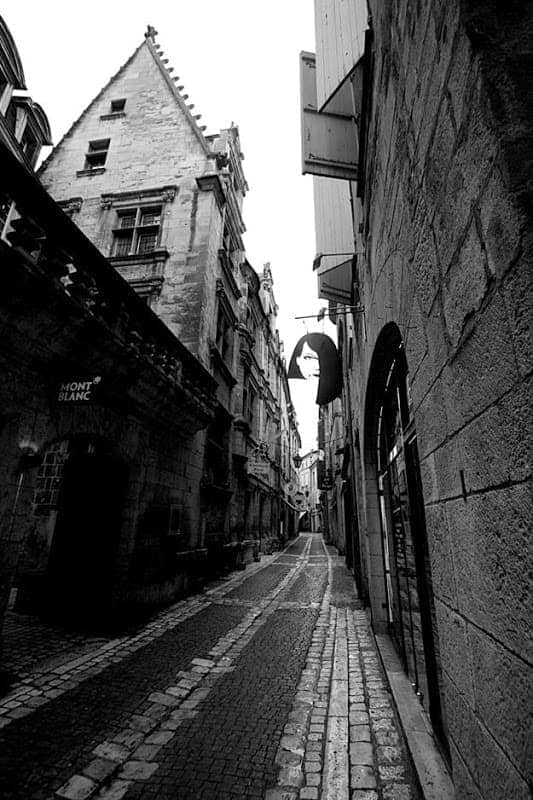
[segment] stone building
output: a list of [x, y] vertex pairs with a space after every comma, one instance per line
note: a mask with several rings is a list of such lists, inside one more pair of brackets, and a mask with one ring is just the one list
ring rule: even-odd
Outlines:
[[301, 463], [299, 469], [299, 490], [303, 496], [303, 501], [300, 508], [301, 515], [299, 529], [314, 532], [322, 532], [322, 513], [320, 499], [319, 477], [322, 471], [323, 459], [323, 451], [319, 450], [312, 450], [301, 456]]
[[[79, 621], [109, 618], [133, 607], [154, 605], [187, 590], [205, 572], [206, 548], [201, 536], [200, 502], [204, 431], [218, 414], [217, 382], [115, 270], [44, 189], [30, 169], [39, 152], [27, 153], [23, 123], [12, 128], [9, 103], [0, 119], [0, 170], [3, 207], [8, 209], [0, 245], [3, 285], [0, 301], [0, 439], [2, 490], [0, 501], [0, 626], [10, 597], [16, 596], [16, 608]], [[0, 25], [0, 53], [2, 96], [17, 82], [23, 85], [21, 68], [14, 77], [4, 64], [20, 64], [14, 43]], [[26, 124], [31, 126], [32, 110], [42, 129], [39, 145], [50, 140], [45, 115], [28, 97], [16, 95], [15, 107], [24, 109]]]
[[[201, 506], [198, 540], [208, 552], [211, 571], [241, 565], [260, 549], [259, 540], [279, 537], [282, 487], [278, 454], [274, 457], [265, 492], [248, 490], [246, 433], [239, 421], [250, 410], [253, 391], [258, 399], [256, 444], [274, 441], [280, 430], [280, 342], [275, 327], [275, 307], [268, 302], [267, 275], [260, 280], [246, 262], [242, 235], [245, 229], [242, 214], [243, 199], [247, 190], [238, 128], [234, 126], [208, 136], [183, 89], [155, 41], [156, 32], [150, 26], [142, 43], [77, 120], [40, 169], [41, 180], [62, 207], [162, 321], [181, 340], [216, 380], [218, 404], [215, 417], [198, 442], [201, 462], [190, 467], [201, 472]], [[253, 367], [242, 366], [249, 350]], [[255, 390], [244, 385], [256, 376]]]
[[237, 407], [241, 413], [235, 418], [236, 440], [235, 452], [241, 455], [243, 468], [239, 475], [240, 483], [240, 503], [235, 503], [235, 513], [248, 532], [248, 536], [258, 541], [260, 549], [267, 551], [282, 544], [297, 531], [298, 514], [293, 498], [298, 488], [298, 474], [294, 461], [301, 446], [294, 409], [291, 399], [282, 345], [276, 325], [277, 307], [273, 292], [273, 281], [269, 263], [259, 276], [246, 261], [240, 268], [244, 282], [241, 326], [241, 370], [237, 392]]
[[[316, 54], [302, 53], [303, 167], [314, 176], [319, 296], [329, 299], [331, 320], [336, 321], [344, 374], [343, 404], [346, 426], [342, 471], [351, 486], [351, 504], [340, 517], [354, 520], [344, 531], [351, 541], [362, 599], [368, 599], [373, 627], [389, 667], [396, 658], [412, 684], [439, 749], [425, 762], [426, 778], [440, 774], [443, 798], [453, 791], [440, 767], [448, 765], [457, 798], [529, 798], [527, 745], [531, 652], [530, 547], [527, 534], [531, 518], [531, 229], [528, 225], [527, 189], [531, 181], [531, 144], [526, 82], [531, 48], [531, 9], [524, 3], [368, 1], [315, 0]], [[412, 727], [397, 696], [408, 733]]]
[[345, 442], [345, 426], [341, 399], [337, 398], [330, 403], [319, 408], [318, 435], [318, 446], [325, 456], [318, 466], [318, 488], [321, 492], [320, 501], [322, 509], [323, 531], [326, 541], [336, 547], [340, 554], [345, 554], [348, 565], [352, 567], [352, 537], [345, 534], [351, 523], [350, 504], [345, 494], [350, 491], [350, 483], [346, 480]]

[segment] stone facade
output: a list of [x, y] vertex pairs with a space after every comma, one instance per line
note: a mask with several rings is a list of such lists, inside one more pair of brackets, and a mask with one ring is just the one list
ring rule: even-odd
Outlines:
[[[218, 409], [198, 449], [202, 482], [197, 545], [207, 549], [212, 573], [242, 564], [259, 551], [262, 541], [279, 540], [282, 493], [279, 459], [274, 453], [264, 492], [248, 487], [246, 424], [241, 424], [245, 412], [246, 352], [258, 375], [258, 441], [264, 441], [265, 407], [270, 403], [270, 437], [296, 426], [289, 398], [282, 426], [280, 414], [280, 386], [284, 368], [280, 359], [280, 342], [275, 327], [275, 309], [267, 303], [267, 275], [257, 289], [250, 289], [242, 235], [245, 229], [241, 212], [247, 189], [238, 129], [234, 126], [207, 137], [172, 71], [155, 40], [155, 33], [150, 27], [142, 44], [82, 114], [40, 169], [41, 180], [61, 205], [72, 212], [72, 218], [171, 331], [184, 343], [216, 380]], [[252, 318], [256, 328], [248, 329]]]
[[316, 3], [319, 108], [353, 67], [356, 106], [346, 108], [358, 121], [358, 180], [350, 184], [353, 211], [351, 229], [335, 233], [336, 222], [350, 206], [332, 206], [331, 220], [316, 220], [344, 245], [347, 235], [356, 258], [348, 293], [355, 313], [336, 315], [344, 367], [344, 409], [349, 425], [346, 461], [357, 509], [362, 594], [368, 593], [375, 631], [388, 630], [449, 757], [458, 798], [529, 797], [526, 747], [531, 618], [528, 527], [531, 516], [531, 231], [527, 224], [526, 188], [530, 182], [530, 145], [524, 83], [531, 38], [531, 14], [523, 4], [443, 2], [384, 4], [369, 2], [370, 24], [365, 40], [366, 17], [357, 2], [352, 11], [358, 34], [344, 47], [345, 61], [339, 66], [332, 45], [344, 36], [342, 29], [325, 25], [325, 15], [349, 13], [334, 1]]
[[52, 200], [36, 179], [1, 145], [3, 187], [16, 207], [7, 241], [0, 242], [4, 279], [1, 314], [3, 336], [0, 357], [3, 378], [0, 396], [2, 468], [4, 491], [1, 504], [0, 542], [1, 610], [3, 615], [13, 584], [17, 590], [17, 605], [20, 609], [85, 619], [142, 605], [149, 606], [168, 600], [190, 587], [191, 579], [205, 573], [205, 555], [198, 534], [200, 527], [199, 502], [203, 452], [202, 430], [216, 416], [216, 381], [122, 280]]
[[[41, 108], [26, 97], [22, 106], [12, 90], [24, 88], [22, 65], [12, 38], [0, 18], [0, 147], [2, 208], [0, 246], [3, 280], [1, 319], [0, 445], [3, 493], [0, 502], [0, 623], [10, 600], [20, 609], [78, 621], [110, 619], [139, 607], [152, 607], [187, 591], [206, 576], [208, 556], [204, 533], [203, 487], [206, 432], [220, 413], [216, 380], [116, 272], [68, 216], [82, 213], [84, 196], [69, 196], [61, 210], [31, 172], [41, 145], [49, 141], [49, 127]], [[172, 203], [177, 192], [165, 186], [159, 194], [150, 193], [150, 206]], [[100, 208], [108, 214], [116, 199], [106, 200]]]
[[298, 454], [300, 443], [295, 413], [290, 394], [282, 345], [276, 325], [277, 307], [274, 296], [272, 274], [268, 263], [259, 276], [246, 261], [241, 268], [243, 299], [240, 332], [240, 377], [237, 391], [235, 429], [235, 452], [238, 456], [241, 506], [236, 506], [237, 516], [257, 541], [261, 550], [268, 552], [279, 547], [297, 532], [297, 512], [293, 499], [298, 486], [298, 474], [293, 460]]
[[323, 471], [323, 464], [324, 452], [319, 450], [311, 450], [302, 456], [299, 472], [299, 487], [304, 499], [299, 509], [305, 513], [300, 520], [300, 530], [306, 530], [314, 532], [321, 532], [323, 528], [322, 510], [320, 500], [320, 476]]

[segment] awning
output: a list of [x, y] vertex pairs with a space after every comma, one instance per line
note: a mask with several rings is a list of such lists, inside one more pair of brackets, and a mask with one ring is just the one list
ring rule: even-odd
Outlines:
[[352, 292], [353, 276], [355, 273], [355, 266], [356, 256], [352, 256], [347, 259], [328, 267], [327, 263], [333, 261], [339, 262], [339, 258], [323, 256], [322, 263], [326, 262], [326, 268], [321, 268], [318, 274], [318, 297], [338, 303], [343, 304], [350, 304], [352, 299]]

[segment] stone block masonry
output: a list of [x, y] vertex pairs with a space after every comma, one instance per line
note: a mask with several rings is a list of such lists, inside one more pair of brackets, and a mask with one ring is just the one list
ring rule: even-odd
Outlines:
[[[427, 530], [430, 589], [435, 604], [429, 615], [435, 636], [435, 669], [443, 711], [442, 726], [450, 750], [457, 795], [499, 800], [501, 796], [525, 797], [528, 772], [520, 732], [524, 724], [520, 709], [527, 705], [526, 674], [531, 682], [530, 622], [533, 612], [527, 578], [531, 550], [526, 541], [531, 509], [531, 423], [524, 410], [531, 407], [531, 319], [533, 315], [530, 233], [525, 187], [531, 183], [531, 160], [523, 155], [531, 145], [523, 84], [524, 66], [531, 57], [531, 12], [521, 3], [505, 9], [496, 3], [430, 2], [416, 8], [406, 0], [394, 6], [369, 0], [373, 36], [369, 110], [363, 180], [354, 188], [354, 231], [361, 231], [363, 252], [358, 261], [358, 278], [365, 311], [343, 335], [353, 337], [353, 359], [345, 355], [354, 423], [355, 459], [361, 458], [361, 476], [355, 480], [360, 523], [369, 546], [365, 556], [375, 630], [381, 633], [389, 623], [382, 550], [383, 522], [378, 502], [375, 440], [383, 389], [392, 361], [392, 337], [396, 331], [406, 357], [410, 416], [420, 464], [423, 517]], [[481, 668], [481, 652], [501, 666], [498, 680]], [[488, 707], [499, 708], [498, 722]]]

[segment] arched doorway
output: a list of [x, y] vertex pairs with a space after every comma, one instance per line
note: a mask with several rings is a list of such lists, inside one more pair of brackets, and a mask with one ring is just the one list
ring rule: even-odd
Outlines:
[[442, 743], [446, 746], [445, 726], [442, 713], [439, 646], [436, 623], [429, 552], [425, 521], [424, 504], [418, 457], [417, 436], [410, 392], [408, 367], [401, 335], [396, 326], [390, 325], [382, 334], [375, 351], [367, 402], [367, 435], [366, 439], [367, 469], [374, 470], [379, 507], [380, 531], [387, 628], [406, 671]]
[[[49, 555], [45, 581], [44, 603], [47, 613], [59, 618], [82, 622], [99, 618], [108, 607], [111, 599], [126, 486], [127, 470], [123, 462], [115, 456], [107, 442], [90, 436], [76, 436], [69, 440], [63, 461], [57, 499], [57, 513]], [[45, 456], [45, 470], [48, 463]]]

